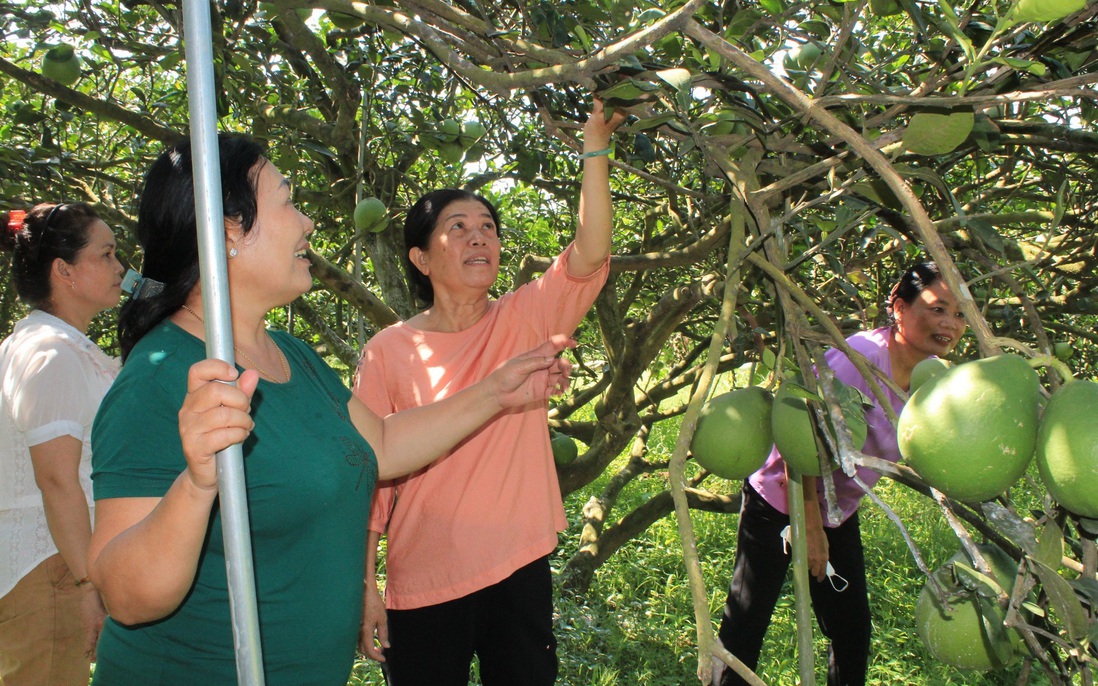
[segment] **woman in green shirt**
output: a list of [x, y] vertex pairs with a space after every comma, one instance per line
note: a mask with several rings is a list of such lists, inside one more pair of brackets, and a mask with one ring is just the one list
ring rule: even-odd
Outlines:
[[243, 442], [265, 676], [267, 684], [345, 684], [353, 662], [362, 607], [365, 530], [374, 482], [420, 469], [502, 410], [542, 400], [566, 386], [567, 364], [554, 357], [566, 342], [550, 342], [507, 363], [482, 383], [436, 404], [380, 418], [368, 410], [310, 348], [285, 332], [267, 332], [267, 311], [290, 302], [312, 287], [306, 248], [314, 224], [293, 205], [289, 184], [251, 139], [224, 135], [219, 140], [233, 337], [241, 370], [205, 357], [190, 148], [186, 141], [163, 153], [147, 175], [139, 209], [138, 238], [145, 252], [143, 288], [121, 311], [119, 328], [125, 366], [102, 404], [92, 433], [96, 524], [90, 551], [90, 573], [110, 613], [100, 643], [94, 684], [236, 684], [235, 664], [213, 454], [233, 443]]

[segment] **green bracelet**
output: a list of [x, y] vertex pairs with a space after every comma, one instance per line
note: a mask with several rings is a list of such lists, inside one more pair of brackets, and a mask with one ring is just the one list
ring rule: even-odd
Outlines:
[[579, 157], [581, 159], [586, 159], [593, 158], [598, 156], [609, 155], [612, 151], [611, 147], [605, 149], [587, 152], [582, 153]]

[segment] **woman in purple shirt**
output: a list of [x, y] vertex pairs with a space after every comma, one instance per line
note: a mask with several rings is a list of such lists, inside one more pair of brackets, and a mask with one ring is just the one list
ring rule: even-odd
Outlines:
[[[837, 470], [833, 476], [842, 521], [836, 524], [824, 521], [822, 513], [826, 505], [822, 483], [815, 477], [801, 477], [805, 496], [806, 530], [812, 604], [821, 629], [829, 641], [828, 686], [857, 686], [865, 684], [870, 644], [871, 621], [857, 508], [864, 493], [853, 479]], [[762, 468], [744, 483], [734, 571], [719, 634], [723, 646], [755, 671], [764, 638], [791, 559], [781, 533], [789, 525], [786, 465], [775, 448]], [[967, 328], [956, 298], [949, 292], [935, 263], [927, 262], [910, 267], [893, 288], [888, 303], [891, 325], [850, 336], [846, 342], [907, 391], [913, 367], [925, 358], [948, 354]], [[877, 402], [866, 414], [868, 436], [862, 453], [894, 462], [900, 460], [896, 431]], [[873, 397], [865, 380], [844, 354], [833, 348], [824, 355], [837, 379]], [[728, 686], [746, 684], [732, 669], [716, 670], [713, 683]], [[857, 474], [869, 487], [876, 483], [880, 474], [862, 467]], [[904, 402], [885, 387], [893, 408], [898, 414]]]

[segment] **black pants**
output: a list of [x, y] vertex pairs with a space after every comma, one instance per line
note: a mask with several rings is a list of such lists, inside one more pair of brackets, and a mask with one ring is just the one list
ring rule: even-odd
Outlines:
[[486, 686], [548, 686], [554, 683], [559, 668], [552, 625], [552, 582], [547, 555], [519, 569], [505, 580], [461, 598], [436, 605], [409, 610], [390, 610], [387, 614], [391, 647], [385, 650], [386, 661], [383, 666], [389, 686], [467, 686], [474, 653], [479, 659], [481, 681]]
[[[754, 671], [757, 667], [764, 636], [783, 585], [791, 558], [784, 550], [780, 533], [789, 523], [789, 517], [773, 508], [745, 480], [733, 577], [726, 603], [719, 636], [725, 648]], [[850, 583], [842, 592], [836, 592], [829, 581], [810, 580], [812, 605], [821, 630], [829, 640], [828, 686], [861, 686], [865, 684], [870, 644], [871, 622], [866, 583], [864, 558], [858, 516], [857, 512], [836, 529], [824, 528], [829, 544], [829, 560], [837, 573]], [[745, 683], [732, 669], [724, 671], [721, 686], [737, 686]]]

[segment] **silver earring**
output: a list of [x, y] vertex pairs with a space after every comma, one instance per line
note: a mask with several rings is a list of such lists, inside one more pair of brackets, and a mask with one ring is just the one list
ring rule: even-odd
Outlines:
[[234, 247], [229, 250], [228, 254], [229, 258], [234, 258], [236, 257], [238, 253], [237, 249]]

